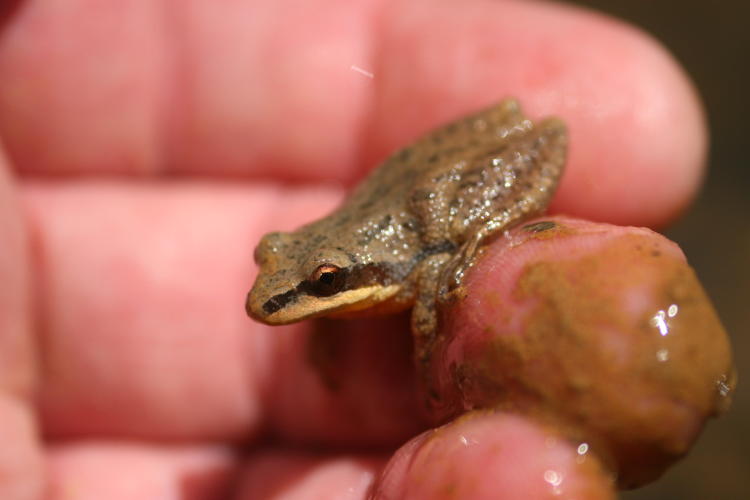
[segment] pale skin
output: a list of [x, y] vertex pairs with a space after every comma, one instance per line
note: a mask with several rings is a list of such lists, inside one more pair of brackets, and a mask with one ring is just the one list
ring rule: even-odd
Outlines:
[[[653, 41], [611, 20], [562, 7], [522, 2], [480, 3], [463, 6], [407, 2], [377, 8], [360, 3], [305, 9], [273, 2], [227, 8], [202, 4], [179, 15], [144, 5], [93, 11], [82, 4], [72, 11], [52, 11], [40, 1], [21, 2], [3, 21], [0, 43], [0, 168], [0, 355], [5, 368], [0, 374], [0, 434], [8, 452], [0, 455], [0, 498], [31, 499], [51, 480], [51, 498], [177, 498], [233, 492], [236, 498], [274, 498], [281, 490], [303, 500], [354, 490], [361, 497], [398, 447], [426, 428], [417, 411], [410, 376], [408, 325], [405, 318], [318, 325], [344, 340], [326, 384], [312, 366], [305, 342], [311, 323], [273, 329], [246, 319], [242, 301], [253, 276], [252, 250], [261, 235], [272, 229], [291, 229], [332, 209], [344, 192], [329, 182], [354, 180], [381, 157], [435, 125], [512, 94], [530, 116], [561, 115], [571, 134], [570, 165], [551, 210], [623, 224], [664, 226], [686, 207], [700, 182], [706, 139], [701, 109], [681, 69]], [[542, 430], [522, 418], [497, 415], [459, 422], [448, 430], [510, 451], [488, 458], [444, 445], [442, 456], [456, 455], [449, 473], [511, 498], [548, 498], [549, 489], [531, 487], [539, 465], [568, 471], [576, 456], [564, 442], [548, 448]], [[418, 470], [403, 470], [403, 462], [392, 462], [379, 492], [420, 491], [418, 479], [446, 467], [412, 442], [399, 452], [401, 458], [417, 455]], [[567, 477], [607, 499], [606, 479], [571, 471]], [[308, 444], [332, 444], [351, 453], [321, 454]], [[159, 178], [159, 171], [192, 175], [185, 182]], [[270, 427], [278, 439], [258, 447]], [[372, 330], [357, 336], [345, 335], [353, 328]], [[387, 451], [362, 454], [374, 444]], [[374, 72], [371, 79], [350, 66]]]

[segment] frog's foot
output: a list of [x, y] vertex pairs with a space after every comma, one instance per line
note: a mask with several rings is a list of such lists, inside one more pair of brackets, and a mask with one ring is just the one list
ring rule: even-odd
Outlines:
[[436, 295], [436, 300], [439, 305], [461, 296], [461, 287], [466, 273], [475, 261], [487, 236], [484, 231], [480, 231], [472, 238], [468, 241], [444, 264], [438, 280], [438, 287]]

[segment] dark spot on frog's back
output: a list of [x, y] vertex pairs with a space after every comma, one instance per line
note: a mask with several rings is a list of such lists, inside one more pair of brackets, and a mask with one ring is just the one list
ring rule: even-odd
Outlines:
[[401, 223], [401, 227], [406, 230], [412, 232], [416, 231], [418, 227], [418, 222], [414, 219], [407, 219], [407, 220]]
[[[495, 163], [503, 163], [504, 161], [503, 156], [508, 148], [508, 144], [504, 144], [497, 147], [495, 147], [488, 151], [487, 156], [493, 160], [497, 160]], [[494, 166], [494, 162], [493, 165]]]
[[358, 205], [356, 208], [357, 212], [362, 212], [370, 209], [374, 205], [375, 201], [376, 200], [371, 197], [366, 200]]
[[357, 259], [355, 255], [351, 253], [345, 248], [341, 246], [338, 246], [334, 248], [343, 254], [347, 256], [348, 260], [352, 263], [356, 263]]
[[317, 247], [321, 246], [326, 243], [329, 239], [329, 234], [325, 233], [322, 233], [315, 236], [311, 239], [311, 242], [313, 247]]
[[372, 227], [369, 228], [365, 231], [363, 236], [358, 242], [359, 246], [363, 246], [368, 244], [386, 230], [391, 224], [393, 219], [390, 214], [386, 214], [385, 216]]
[[424, 189], [415, 189], [411, 195], [411, 198], [414, 203], [418, 203], [424, 201], [432, 199], [435, 197], [435, 192], [430, 190]]
[[346, 213], [336, 219], [336, 226], [342, 226], [347, 225], [351, 222], [352, 218], [351, 214]]
[[356, 211], [358, 215], [371, 209], [376, 206], [377, 202], [387, 197], [391, 186], [384, 184], [379, 184], [374, 187], [369, 195], [356, 206]]
[[412, 154], [412, 148], [408, 147], [401, 150], [397, 157], [400, 162], [406, 162], [411, 158]]

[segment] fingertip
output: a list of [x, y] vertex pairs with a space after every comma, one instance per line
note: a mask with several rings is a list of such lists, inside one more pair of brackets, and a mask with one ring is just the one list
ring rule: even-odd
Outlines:
[[386, 468], [376, 484], [372, 499], [430, 498], [434, 499], [451, 498], [494, 499], [528, 499], [577, 498], [589, 500], [613, 498], [612, 481], [603, 471], [596, 459], [562, 439], [552, 432], [517, 416], [489, 413], [475, 413], [417, 437], [399, 450]]
[[574, 9], [575, 14], [581, 17], [581, 30], [576, 30], [566, 54], [570, 59], [570, 74], [557, 84], [562, 95], [556, 109], [547, 101], [530, 103], [531, 113], [540, 104], [544, 107], [539, 113], [556, 113], [569, 123], [570, 137], [568, 167], [551, 210], [605, 222], [660, 228], [681, 214], [697, 193], [704, 176], [708, 146], [708, 133], [704, 109], [694, 85], [679, 63], [666, 47], [648, 33], [613, 18]]
[[461, 295], [445, 303], [439, 335], [423, 379], [429, 381], [433, 414], [440, 422], [470, 408], [497, 408], [520, 412], [551, 423], [576, 440], [585, 441], [617, 476], [618, 487], [633, 488], [654, 480], [689, 451], [708, 418], [722, 414], [729, 406], [736, 381], [729, 341], [718, 316], [678, 246], [657, 233], [644, 228], [622, 227], [560, 217], [530, 221], [490, 243], [466, 274]]

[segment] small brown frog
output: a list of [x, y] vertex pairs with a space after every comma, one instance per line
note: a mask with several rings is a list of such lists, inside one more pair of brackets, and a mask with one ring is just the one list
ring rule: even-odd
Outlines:
[[413, 306], [412, 323], [418, 360], [427, 358], [437, 329], [436, 306], [460, 285], [465, 271], [472, 263], [485, 240], [544, 210], [553, 195], [564, 166], [567, 141], [565, 126], [559, 119], [549, 118], [536, 125], [523, 116], [516, 101], [508, 99], [490, 108], [437, 129], [391, 156], [362, 182], [336, 211], [291, 233], [271, 233], [264, 236], [255, 251], [255, 261], [261, 268], [246, 303], [247, 314], [264, 323], [278, 325], [321, 316], [345, 316], [394, 312]]

